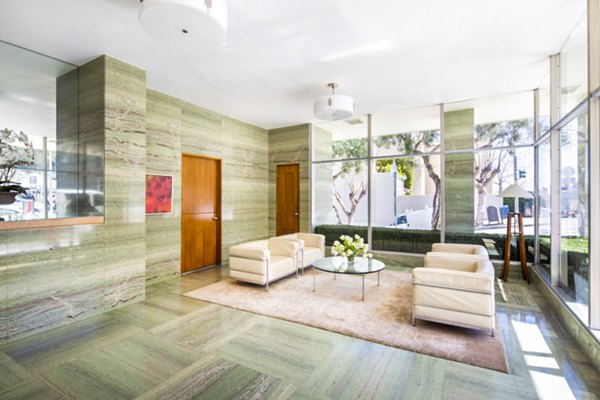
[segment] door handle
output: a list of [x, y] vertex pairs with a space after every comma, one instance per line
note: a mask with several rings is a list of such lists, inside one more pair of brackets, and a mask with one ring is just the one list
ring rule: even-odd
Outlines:
[[218, 217], [214, 216], [213, 215], [212, 220], [217, 221], [218, 219]]
[[299, 214], [300, 213], [296, 212], [295, 211], [294, 216], [299, 216]]

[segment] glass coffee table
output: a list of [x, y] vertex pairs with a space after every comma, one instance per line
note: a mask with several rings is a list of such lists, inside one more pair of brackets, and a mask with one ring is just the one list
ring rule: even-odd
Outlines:
[[[315, 262], [314, 265], [315, 269], [326, 272], [333, 273], [336, 280], [336, 274], [358, 275], [362, 275], [362, 300], [364, 301], [364, 276], [371, 273], [377, 273], [378, 281], [378, 287], [380, 284], [380, 279], [379, 272], [385, 268], [385, 264], [378, 260], [370, 258], [360, 257], [355, 258], [354, 262], [349, 262], [346, 258], [340, 257], [326, 257]], [[316, 292], [316, 274], [313, 273], [313, 292]]]

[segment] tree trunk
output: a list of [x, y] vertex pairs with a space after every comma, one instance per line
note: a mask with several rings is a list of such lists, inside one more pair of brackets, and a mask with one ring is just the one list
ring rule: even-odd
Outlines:
[[478, 198], [476, 218], [475, 221], [475, 227], [478, 227], [482, 225], [482, 223], [484, 211], [485, 200], [487, 195], [487, 190], [486, 192], [485, 186], [479, 185], [477, 185]]
[[435, 191], [432, 204], [433, 210], [432, 214], [431, 229], [436, 230], [440, 228], [440, 215], [441, 211], [440, 206], [440, 195], [441, 181], [439, 176], [435, 172], [429, 156], [423, 156], [422, 159], [427, 171], [429, 177], [434, 181], [435, 185]]

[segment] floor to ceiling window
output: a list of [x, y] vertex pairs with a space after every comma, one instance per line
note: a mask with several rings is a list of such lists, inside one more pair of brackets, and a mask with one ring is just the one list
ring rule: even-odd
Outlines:
[[583, 111], [560, 130], [560, 231], [561, 235], [560, 246], [560, 272], [559, 276], [560, 286], [576, 304], [573, 308], [580, 318], [587, 322], [587, 307], [589, 300], [589, 173], [587, 112]]
[[[524, 217], [525, 233], [529, 242], [533, 243], [534, 215], [534, 201], [522, 198], [515, 204], [515, 198], [502, 198], [501, 192], [513, 183], [533, 194], [534, 164], [532, 147], [534, 127], [534, 104], [533, 91], [524, 92], [444, 105], [445, 177], [445, 241], [460, 243], [484, 243], [493, 258], [502, 258], [505, 250], [503, 236], [506, 232], [506, 221], [509, 211], [521, 211]], [[529, 252], [528, 258], [533, 259], [533, 253]]]
[[313, 209], [312, 213], [314, 224], [321, 225], [338, 225], [363, 227], [360, 231], [366, 238], [366, 227], [368, 223], [368, 131], [367, 117], [360, 117], [345, 121], [337, 121], [315, 126], [313, 130]]
[[[600, 285], [591, 281], [599, 266], [589, 264], [597, 249], [590, 235], [599, 217], [591, 215], [590, 194], [599, 187], [590, 177], [600, 173], [590, 157], [599, 157], [588, 141], [600, 128], [589, 126], [600, 118], [590, 119], [590, 91], [588, 87], [588, 23], [584, 13], [558, 55], [548, 58], [549, 69], [536, 90], [406, 110], [314, 125], [312, 142], [313, 176], [313, 226], [334, 225], [336, 234], [359, 233], [368, 238], [374, 250], [424, 254], [434, 242], [480, 243], [486, 246], [492, 258], [503, 258], [505, 250], [506, 216], [512, 210], [523, 215], [527, 261], [537, 263], [543, 276], [585, 325], [600, 325], [589, 315], [600, 315], [600, 304], [590, 304], [592, 294]], [[531, 199], [503, 197], [502, 191], [514, 183], [531, 194]], [[510, 250], [515, 261], [519, 255], [513, 245]], [[599, 87], [591, 96], [600, 97]]]
[[439, 106], [417, 109], [372, 116], [371, 157], [371, 181], [372, 237], [373, 249], [380, 250], [422, 253], [430, 248], [432, 243], [439, 241], [441, 210], [440, 133]]

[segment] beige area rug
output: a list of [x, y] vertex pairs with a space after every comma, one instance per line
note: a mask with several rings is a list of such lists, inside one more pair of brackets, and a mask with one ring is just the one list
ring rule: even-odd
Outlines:
[[[417, 320], [417, 327], [411, 326], [411, 309], [412, 287], [410, 274], [387, 270], [381, 271], [381, 286], [377, 287], [377, 274], [367, 275], [365, 281], [365, 302], [361, 301], [361, 276], [338, 275], [335, 281], [332, 274], [311, 269], [297, 279], [292, 276], [271, 284], [268, 292], [261, 287], [229, 279], [183, 294], [190, 297], [234, 308], [303, 324], [398, 348], [495, 370], [507, 372], [508, 368], [499, 328], [495, 338], [482, 331]], [[316, 272], [316, 292], [313, 292], [313, 276]]]

